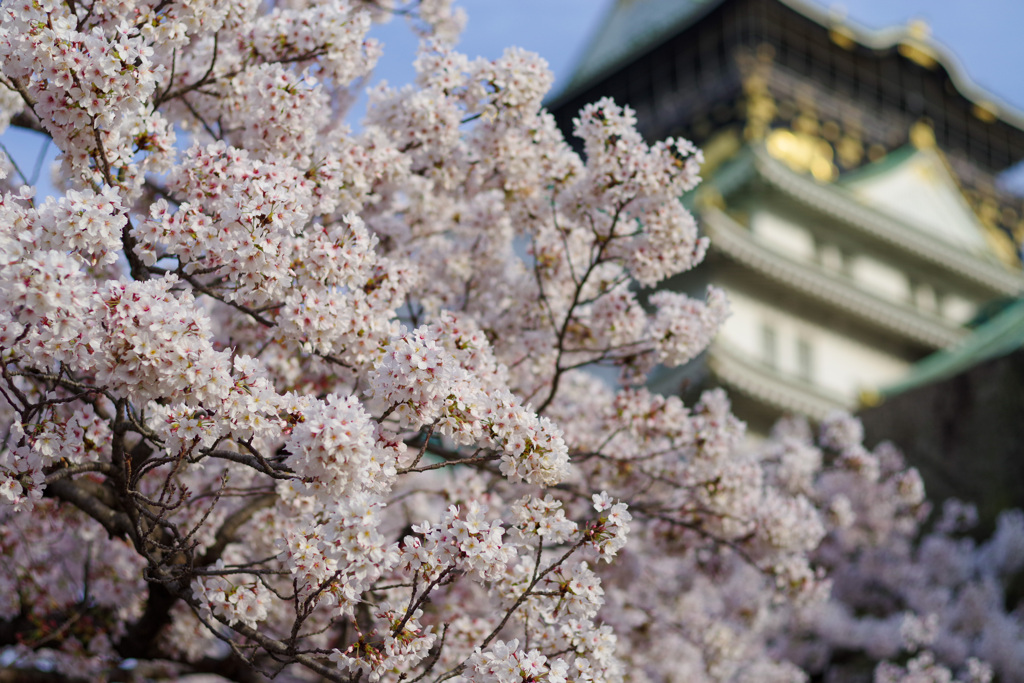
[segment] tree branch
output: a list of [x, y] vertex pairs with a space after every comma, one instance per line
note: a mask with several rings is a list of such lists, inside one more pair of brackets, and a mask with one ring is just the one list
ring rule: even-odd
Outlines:
[[81, 481], [73, 481], [63, 478], [55, 481], [47, 486], [47, 493], [73, 505], [102, 525], [111, 537], [125, 538], [136, 542], [134, 527], [128, 515], [123, 512], [117, 511], [101, 500], [95, 495], [96, 491], [91, 492], [87, 490], [90, 486], [101, 487], [93, 482]]

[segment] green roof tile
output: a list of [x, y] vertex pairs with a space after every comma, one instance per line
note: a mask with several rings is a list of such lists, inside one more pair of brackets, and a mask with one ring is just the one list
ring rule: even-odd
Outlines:
[[596, 34], [589, 42], [566, 90], [572, 91], [630, 61], [639, 54], [673, 36], [723, 0], [617, 0]]
[[882, 396], [893, 396], [914, 388], [952, 377], [984, 361], [1003, 356], [1024, 345], [1024, 299], [1020, 299], [1008, 306], [1001, 312], [979, 326], [973, 334], [955, 347], [936, 352], [914, 365], [903, 380], [882, 390]]

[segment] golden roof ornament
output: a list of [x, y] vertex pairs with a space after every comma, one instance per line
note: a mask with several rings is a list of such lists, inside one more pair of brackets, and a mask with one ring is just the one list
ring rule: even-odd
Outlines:
[[908, 59], [928, 69], [934, 69], [937, 64], [937, 56], [928, 43], [930, 32], [930, 26], [922, 19], [918, 18], [909, 22], [906, 31], [906, 38], [900, 41], [898, 48], [899, 53]]
[[831, 145], [824, 139], [802, 132], [796, 132], [782, 128], [771, 131], [766, 140], [766, 149], [770, 155], [783, 162], [794, 171], [800, 173], [808, 173], [820, 182], [830, 182], [838, 178], [838, 171], [834, 163], [834, 153]]
[[934, 130], [928, 121], [921, 119], [914, 123], [911, 127], [909, 134], [911, 144], [918, 149], [935, 149], [937, 145]]

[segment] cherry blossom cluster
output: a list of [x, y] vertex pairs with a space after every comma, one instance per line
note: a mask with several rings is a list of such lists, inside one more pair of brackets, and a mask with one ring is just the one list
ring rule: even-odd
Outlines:
[[404, 425], [415, 428], [435, 424], [438, 433], [451, 437], [458, 443], [488, 442], [501, 451], [501, 472], [508, 478], [546, 485], [556, 484], [564, 478], [568, 469], [568, 453], [558, 428], [548, 419], [537, 415], [522, 405], [519, 399], [506, 388], [503, 369], [496, 363], [486, 339], [474, 325], [462, 323], [450, 315], [442, 317], [436, 325], [424, 326], [394, 341], [370, 379], [376, 397], [387, 405]]
[[668, 291], [659, 291], [651, 297], [651, 304], [658, 308], [651, 325], [651, 335], [655, 340], [658, 361], [669, 366], [676, 366], [685, 364], [706, 348], [729, 314], [728, 303], [723, 291], [709, 286], [706, 303], [693, 300], [684, 295]]
[[311, 67], [315, 64], [317, 77], [339, 84], [347, 84], [369, 72], [379, 56], [379, 46], [366, 36], [372, 24], [369, 13], [358, 11], [358, 2], [335, 1], [333, 2], [297, 3], [290, 7], [278, 6], [253, 22], [239, 47], [250, 51], [253, 56], [271, 62], [308, 61]]
[[167, 191], [179, 193], [180, 202], [174, 212], [166, 200], [158, 200], [150, 206], [150, 219], [142, 227], [142, 236], [136, 251], [151, 265], [161, 258], [174, 257], [184, 272], [223, 270], [232, 273], [238, 284], [227, 296], [261, 305], [273, 297], [280, 297], [286, 285], [291, 284], [288, 269], [289, 257], [288, 240], [306, 220], [311, 212], [308, 190], [304, 192], [297, 170], [285, 164], [264, 163], [250, 158], [248, 152], [218, 142], [204, 148], [192, 147], [168, 181]]
[[173, 276], [141, 282], [109, 281], [106, 291], [100, 292], [105, 314], [101, 323], [111, 333], [97, 360], [96, 377], [98, 382], [133, 395], [144, 401], [161, 396], [174, 396], [179, 400], [196, 406], [223, 398], [231, 384], [229, 353], [212, 349], [208, 318], [193, 306], [190, 294], [175, 295], [170, 291], [177, 281]]
[[632, 517], [627, 510], [627, 504], [620, 502], [614, 502], [606, 492], [593, 495], [594, 508], [600, 515], [596, 523], [588, 529], [588, 535], [603, 560], [610, 563], [617, 552], [625, 546], [630, 522]]
[[56, 462], [65, 461], [74, 465], [82, 465], [100, 458], [108, 453], [111, 437], [108, 423], [101, 419], [89, 404], [72, 411], [62, 411], [64, 415], [52, 414], [46, 419], [42, 419], [26, 425], [16, 422], [11, 427], [21, 438], [21, 445], [0, 457], [0, 494], [8, 504], [23, 505], [31, 500], [39, 500], [45, 487], [44, 470]]
[[331, 395], [324, 401], [311, 401], [305, 406], [300, 407], [301, 421], [293, 427], [284, 444], [290, 454], [289, 463], [308, 489], [323, 498], [325, 502], [353, 496], [370, 491], [382, 492], [396, 473], [395, 455], [380, 448], [376, 442], [374, 424], [356, 397]]
[[460, 7], [455, 7], [453, 0], [359, 0], [377, 21], [387, 21], [397, 14], [405, 14], [413, 19], [413, 28], [416, 33], [424, 37], [433, 38], [446, 43], [454, 42], [464, 29], [467, 19], [465, 11]]
[[[4, 65], [5, 86], [20, 93], [44, 129], [63, 153], [66, 169], [74, 176], [95, 184], [110, 183], [114, 174], [127, 175], [120, 184], [126, 189], [138, 187], [145, 171], [164, 171], [175, 137], [166, 119], [146, 106], [158, 86], [153, 60], [154, 48], [131, 24], [128, 16], [103, 22], [101, 13], [91, 25], [83, 21], [78, 12], [63, 3], [41, 2], [6, 3], [0, 16], [0, 58]], [[134, 151], [145, 147], [148, 153], [141, 167], [132, 161]]]
[[123, 212], [120, 197], [114, 189], [107, 186], [100, 195], [89, 189], [81, 191], [70, 190], [56, 202], [51, 197], [40, 207], [36, 225], [39, 235], [36, 246], [45, 251], [70, 251], [80, 256], [85, 263], [92, 265], [108, 265], [115, 262], [121, 245], [121, 235], [127, 219]]
[[[19, 172], [0, 185], [0, 647], [0, 668], [97, 679], [167, 680], [202, 673], [229, 679], [606, 682], [677, 680], [801, 681], [846, 673], [843, 655], [854, 651], [885, 681], [1018, 679], [1024, 663], [1021, 617], [1005, 601], [1024, 565], [1024, 522], [1019, 512], [1005, 515], [989, 541], [965, 536], [970, 508], [951, 504], [931, 528], [921, 478], [889, 447], [865, 448], [859, 423], [845, 415], [826, 420], [817, 439], [805, 423], [787, 420], [766, 443], [753, 448], [722, 390], [708, 391], [693, 405], [652, 389], [704, 350], [729, 312], [723, 292], [711, 288], [703, 301], [649, 288], [700, 263], [708, 245], [679, 198], [697, 184], [700, 153], [683, 140], [647, 144], [636, 130], [635, 113], [606, 99], [583, 109], [574, 126], [585, 154], [576, 154], [541, 104], [554, 78], [541, 58], [514, 48], [493, 61], [460, 55], [450, 46], [464, 19], [450, 0], [397, 1], [25, 0], [0, 7], [0, 131], [12, 122], [49, 136], [64, 156], [57, 197], [37, 197]], [[414, 85], [374, 88], [359, 132], [341, 124], [379, 53], [370, 26], [406, 14], [423, 38]]]
[[568, 664], [563, 660], [558, 660], [548, 663], [548, 658], [536, 649], [522, 650], [517, 638], [508, 642], [496, 641], [492, 648], [485, 652], [475, 653], [470, 660], [472, 679], [490, 683], [519, 683], [523, 681], [542, 681], [546, 683], [563, 683], [568, 680]]
[[[380, 89], [371, 98], [369, 129], [389, 137], [396, 148], [409, 150], [413, 175], [405, 179], [399, 198], [403, 219], [367, 217], [386, 245], [430, 268], [420, 287], [424, 310], [455, 308], [472, 312], [480, 323], [495, 332], [528, 325], [527, 343], [504, 349], [508, 334], [494, 334], [495, 353], [515, 372], [509, 380], [528, 395], [544, 395], [538, 379], [589, 363], [612, 363], [630, 367], [634, 375], [641, 375], [658, 361], [685, 361], [685, 352], [675, 350], [689, 338], [692, 348], [709, 338], [725, 315], [724, 301], [714, 295], [700, 326], [676, 330], [668, 320], [681, 305], [676, 298], [655, 300], [669, 310], [658, 320], [627, 287], [632, 275], [647, 283], [690, 268], [702, 258], [705, 247], [690, 216], [675, 199], [695, 184], [698, 156], [685, 144], [647, 147], [633, 129], [632, 114], [607, 101], [581, 115], [598, 125], [579, 124], [577, 133], [592, 143], [586, 168], [561, 139], [550, 116], [535, 109], [550, 78], [542, 61], [513, 50], [494, 62], [471, 60], [433, 44], [418, 59], [419, 87], [399, 91]], [[635, 260], [645, 252], [665, 257], [657, 271], [640, 278]], [[633, 163], [628, 184], [607, 178], [607, 169]], [[517, 233], [529, 240], [530, 267], [516, 251]], [[598, 138], [615, 140], [623, 149], [609, 157]], [[485, 276], [505, 284], [495, 288], [479, 287]], [[593, 211], [591, 207], [619, 202], [615, 211]], [[508, 298], [507, 291], [531, 292], [530, 297]], [[485, 122], [464, 133], [461, 127], [471, 121]], [[437, 202], [438, 191], [451, 197], [449, 204]]]
[[[37, 502], [31, 514], [5, 515], [0, 530], [0, 560], [5, 568], [0, 574], [0, 618], [7, 623], [27, 616], [27, 628], [12, 652], [25, 662], [55, 663], [85, 675], [93, 673], [92, 665], [119, 661], [113, 644], [126, 635], [126, 626], [139, 619], [145, 607], [144, 561], [127, 542], [117, 539], [108, 539], [104, 530], [80, 510], [47, 499]], [[65, 627], [64, 642], [50, 638], [55, 626]], [[93, 602], [91, 609], [75, 618], [75, 606], [83, 605], [86, 600]], [[4, 643], [9, 656], [11, 643]]]
[[[256, 577], [246, 581], [233, 582], [222, 576], [212, 576], [197, 582], [195, 598], [208, 616], [216, 615], [226, 620], [228, 624], [242, 623], [250, 627], [255, 627], [267, 617], [267, 608], [270, 601], [270, 591]], [[217, 569], [223, 569], [223, 562], [219, 562], [213, 566]]]
[[136, 251], [145, 263], [154, 264], [160, 259], [174, 258], [182, 275], [207, 279], [209, 273], [231, 274], [232, 286], [223, 290], [222, 298], [256, 306], [280, 300], [284, 305], [276, 309], [283, 336], [325, 355], [337, 354], [350, 362], [367, 364], [377, 356], [377, 348], [396, 328], [391, 318], [414, 279], [406, 265], [377, 257], [375, 250], [376, 240], [358, 216], [349, 213], [331, 222], [307, 224], [311, 215], [320, 213], [311, 186], [294, 167], [284, 163], [263, 162], [251, 158], [247, 152], [218, 142], [203, 148], [193, 147], [169, 180], [167, 189], [181, 194], [183, 200], [174, 212], [163, 198], [150, 205], [151, 218], [142, 225]]
[[328, 658], [343, 670], [348, 670], [357, 675], [365, 673], [370, 681], [378, 681], [388, 673], [413, 668], [427, 657], [438, 638], [431, 627], [425, 627], [418, 622], [423, 612], [419, 610], [404, 616], [403, 611], [389, 605], [384, 605], [373, 616], [393, 626], [386, 632], [380, 642], [369, 642], [364, 636], [345, 651], [333, 650]]
[[[886, 443], [869, 452], [862, 444], [863, 430], [858, 420], [837, 414], [822, 424], [820, 441], [825, 455], [834, 459], [835, 466], [821, 471], [811, 494], [826, 513], [829, 534], [813, 553], [833, 581], [832, 599], [800, 615], [799, 625], [790, 636], [790, 656], [813, 672], [829, 666], [836, 651], [861, 652], [869, 661], [882, 661], [875, 678], [887, 681], [987, 681], [995, 674], [1000, 680], [1019, 680], [1024, 651], [1019, 646], [1022, 624], [1012, 616], [1006, 602], [1010, 579], [1024, 567], [1024, 519], [1018, 509], [1001, 514], [993, 536], [981, 543], [966, 535], [977, 521], [972, 507], [948, 499], [924, 532], [929, 507], [918, 472], [906, 467], [899, 452]], [[785, 444], [807, 443], [806, 435], [785, 425], [777, 438]], [[911, 657], [902, 667], [894, 662]]]
[[[576, 121], [575, 134], [583, 140], [588, 162], [587, 178], [579, 189], [616, 210], [595, 227], [608, 240], [620, 236], [613, 248], [624, 260], [633, 277], [643, 285], [652, 285], [671, 275], [688, 269], [701, 261], [707, 247], [707, 238], [698, 238], [696, 224], [692, 217], [678, 202], [665, 200], [680, 196], [695, 186], [702, 155], [688, 141], [668, 139], [648, 147], [637, 132], [635, 114], [606, 98], [584, 108]], [[614, 220], [621, 213], [622, 219]]]
[[562, 502], [547, 494], [543, 499], [527, 496], [515, 502], [511, 508], [512, 519], [515, 524], [515, 530], [524, 543], [532, 536], [540, 537], [545, 543], [562, 544], [574, 536], [578, 527], [576, 523], [566, 517]]
[[304, 600], [307, 611], [321, 606], [341, 615], [352, 615], [360, 602], [360, 596], [379, 579], [397, 565], [400, 559], [398, 544], [387, 540], [378, 528], [382, 515], [382, 505], [365, 496], [352, 495], [332, 505], [312, 507], [318, 513], [309, 521], [294, 517], [284, 521], [284, 540], [277, 543], [277, 549], [284, 549], [283, 565], [291, 576], [293, 586]]
[[460, 571], [475, 573], [485, 580], [499, 578], [505, 573], [507, 565], [516, 556], [515, 547], [503, 542], [504, 530], [500, 523], [487, 521], [485, 517], [486, 510], [472, 501], [461, 520], [461, 509], [452, 505], [437, 525], [425, 524], [411, 527], [416, 536], [407, 536], [404, 541], [402, 561], [410, 570], [420, 573], [424, 579], [433, 580], [445, 569], [453, 567]]

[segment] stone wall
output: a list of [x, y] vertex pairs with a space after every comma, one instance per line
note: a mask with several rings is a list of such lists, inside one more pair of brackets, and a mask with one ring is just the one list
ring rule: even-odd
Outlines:
[[860, 413], [865, 427], [867, 444], [873, 445], [882, 440], [891, 440], [903, 451], [909, 461], [920, 470], [930, 499], [937, 503], [951, 496], [977, 504], [981, 523], [978, 532], [990, 531], [999, 512], [1009, 507], [1024, 507], [1024, 350], [1018, 350], [1006, 356], [984, 362], [952, 378], [908, 391]]

